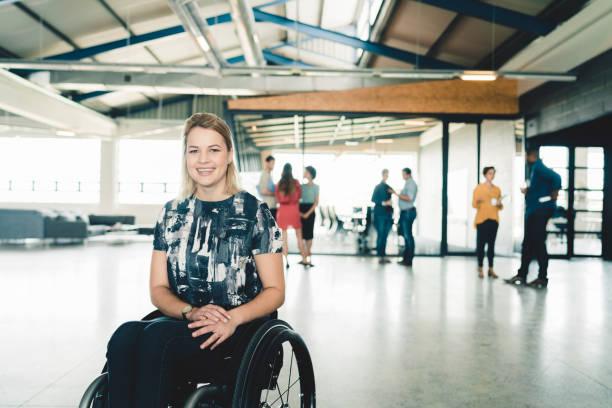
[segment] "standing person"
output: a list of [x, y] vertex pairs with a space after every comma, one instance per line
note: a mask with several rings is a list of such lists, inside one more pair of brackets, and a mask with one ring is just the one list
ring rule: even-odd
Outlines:
[[388, 235], [393, 225], [393, 213], [390, 190], [392, 191], [391, 187], [386, 183], [389, 173], [388, 169], [384, 169], [382, 172], [382, 180], [374, 189], [371, 200], [375, 204], [374, 209], [374, 222], [377, 233], [377, 242], [376, 247], [377, 255], [381, 264], [391, 262], [386, 256], [386, 247]]
[[283, 304], [285, 291], [281, 251], [281, 234], [266, 205], [237, 186], [237, 171], [232, 160], [233, 154], [231, 133], [226, 123], [213, 114], [196, 113], [186, 121], [183, 133], [183, 191], [180, 198], [167, 203], [162, 210], [155, 227], [149, 285], [151, 301], [164, 316], [150, 321], [135, 321], [124, 323], [112, 335], [107, 347], [109, 408], [159, 408], [168, 406], [171, 388], [176, 382], [176, 373], [184, 373], [197, 365], [213, 379], [223, 373], [215, 373], [217, 361], [231, 353], [247, 322], [269, 315]]
[[262, 199], [268, 206], [274, 218], [276, 219], [277, 207], [276, 209], [277, 204], [275, 194], [275, 185], [272, 179], [272, 171], [274, 167], [275, 163], [275, 158], [270, 155], [266, 157], [264, 164], [264, 168], [261, 173], [257, 189]]
[[312, 267], [311, 250], [313, 237], [313, 233], [315, 221], [315, 209], [318, 205], [319, 201], [319, 185], [312, 183], [316, 176], [316, 169], [310, 165], [305, 168], [304, 176], [307, 180], [307, 183], [302, 186], [302, 196], [299, 208], [302, 219], [302, 237], [305, 242], [305, 249], [307, 261], [305, 263], [301, 262], [299, 263]]
[[485, 245], [487, 245], [488, 271], [488, 276], [494, 278], [498, 278], [493, 269], [495, 241], [499, 223], [499, 216], [498, 212], [504, 208], [501, 202], [501, 190], [496, 186], [492, 184], [496, 171], [493, 166], [483, 168], [483, 174], [485, 178], [485, 182], [478, 184], [474, 190], [472, 206], [477, 209], [474, 224], [477, 231], [477, 248], [478, 274], [479, 278], [484, 278], [483, 270], [484, 252]]
[[280, 203], [277, 214], [277, 221], [279, 226], [283, 232], [282, 236], [283, 240], [283, 253], [286, 259], [286, 267], [289, 268], [288, 257], [287, 231], [290, 226], [295, 229], [300, 253], [302, 257], [300, 264], [305, 265], [307, 262], [302, 235], [302, 225], [299, 207], [299, 201], [302, 196], [302, 187], [298, 180], [294, 179], [292, 175], [292, 164], [286, 163], [283, 168], [281, 178], [276, 187], [275, 193], [277, 202]]
[[402, 259], [399, 263], [406, 266], [412, 266], [415, 249], [415, 243], [412, 228], [417, 215], [416, 207], [414, 203], [416, 199], [418, 187], [412, 176], [410, 167], [402, 169], [402, 176], [405, 181], [404, 186], [399, 194], [392, 190], [390, 192], [398, 196], [398, 203], [400, 210], [399, 226], [401, 226], [403, 235], [405, 242], [405, 246]]
[[530, 167], [528, 188], [521, 188], [521, 192], [526, 196], [525, 227], [524, 236], [522, 247], [521, 265], [516, 276], [506, 280], [510, 284], [522, 285], [526, 283], [529, 265], [533, 257], [537, 258], [539, 266], [539, 274], [537, 279], [528, 284], [535, 288], [546, 288], [548, 283], [547, 271], [548, 265], [548, 256], [546, 246], [546, 226], [556, 207], [556, 202], [561, 184], [561, 177], [556, 172], [545, 166], [539, 157], [539, 150], [530, 148], [527, 152], [526, 160]]

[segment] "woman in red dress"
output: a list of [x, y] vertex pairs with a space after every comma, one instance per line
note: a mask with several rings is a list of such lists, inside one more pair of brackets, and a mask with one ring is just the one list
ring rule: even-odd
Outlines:
[[277, 212], [277, 223], [283, 232], [283, 253], [286, 258], [286, 267], [289, 267], [288, 259], [287, 236], [287, 229], [292, 226], [296, 232], [298, 245], [302, 258], [300, 264], [305, 264], [307, 261], [302, 238], [302, 227], [301, 218], [299, 210], [299, 201], [302, 195], [302, 189], [301, 185], [292, 175], [292, 166], [288, 163], [284, 165], [281, 178], [276, 187], [275, 191], [276, 199], [279, 205]]

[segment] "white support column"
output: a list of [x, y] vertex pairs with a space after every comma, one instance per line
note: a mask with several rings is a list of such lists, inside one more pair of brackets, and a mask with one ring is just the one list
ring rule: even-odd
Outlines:
[[117, 207], [118, 193], [118, 141], [114, 139], [110, 140], [102, 140], [101, 145], [100, 190], [100, 202], [99, 209], [101, 214], [110, 214], [114, 213]]

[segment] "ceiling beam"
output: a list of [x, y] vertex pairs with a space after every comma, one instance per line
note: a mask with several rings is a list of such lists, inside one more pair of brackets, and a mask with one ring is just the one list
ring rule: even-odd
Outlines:
[[[98, 54], [114, 50], [120, 48], [127, 47], [151, 41], [178, 34], [184, 33], [185, 31], [182, 25], [178, 25], [138, 35], [132, 35], [127, 38], [122, 39], [79, 49], [78, 50], [47, 57], [44, 59], [59, 60], [78, 60], [94, 56]], [[225, 13], [216, 16], [205, 18], [206, 24], [213, 26], [217, 24], [222, 24], [232, 22], [231, 13]], [[291, 0], [278, 0], [258, 6], [258, 8], [264, 8], [270, 6], [284, 3]]]
[[[116, 130], [116, 125], [113, 120], [43, 88], [8, 71], [0, 69], [0, 95], [4, 96], [0, 101], [0, 109], [44, 124], [50, 127], [60, 130], [68, 130], [83, 134], [93, 134], [105, 136], [113, 136]], [[35, 110], [31, 107], [41, 107]]]
[[280, 16], [264, 12], [256, 8], [254, 8], [255, 21], [268, 22], [279, 25], [290, 30], [294, 30], [312, 37], [320, 38], [357, 48], [390, 58], [398, 60], [421, 67], [436, 69], [448, 69], [459, 68], [457, 65], [421, 55], [408, 51], [364, 40], [333, 31], [310, 25], [293, 20]]
[[417, 0], [417, 1], [440, 8], [456, 12], [457, 13], [513, 28], [533, 33], [542, 36], [546, 35], [554, 29], [556, 25], [542, 19], [508, 9], [492, 5], [484, 2], [472, 0]]
[[271, 62], [278, 65], [285, 66], [308, 67], [312, 67], [312, 65], [276, 54], [266, 50], [264, 50], [263, 55], [266, 61]]
[[131, 36], [127, 38], [87, 47], [73, 51], [54, 55], [44, 58], [47, 60], [79, 60], [117, 49], [131, 46], [186, 32], [183, 27], [179, 25], [166, 28], [143, 34]]
[[94, 98], [110, 93], [110, 91], [94, 91], [92, 92], [84, 93], [77, 95], [74, 96], [70, 98], [72, 101], [80, 103], [86, 100]]

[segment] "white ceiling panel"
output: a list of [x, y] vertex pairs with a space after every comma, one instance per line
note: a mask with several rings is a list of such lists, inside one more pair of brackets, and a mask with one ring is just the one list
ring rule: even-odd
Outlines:
[[[21, 2], [48, 22], [78, 45], [81, 47], [92, 45], [91, 43], [87, 44], [80, 42], [80, 37], [86, 35], [115, 28], [119, 26], [111, 14], [96, 0], [25, 0]], [[79, 19], [74, 17], [79, 15]]]
[[318, 6], [319, 0], [297, 0], [295, 1], [290, 1], [285, 4], [286, 10], [286, 17], [293, 20], [297, 20], [303, 23], [317, 26], [318, 22], [318, 18], [319, 10]]
[[73, 48], [34, 20], [29, 16], [13, 5], [0, 6], [0, 46], [1, 46], [23, 58], [40, 58], [47, 55], [71, 51]]
[[181, 63], [181, 61], [199, 56], [203, 56], [202, 52], [187, 33], [183, 33], [175, 36], [168, 37], [162, 41], [151, 42], [148, 47], [161, 59], [163, 63]]
[[99, 96], [98, 98], [92, 98], [81, 102], [81, 104], [89, 108], [99, 112], [108, 112], [111, 108], [100, 100]]
[[102, 103], [110, 107], [114, 107], [128, 105], [138, 105], [149, 101], [140, 93], [134, 92], [126, 92], [118, 91], [106, 94], [98, 98]]
[[322, 28], [333, 30], [343, 28], [353, 23], [353, 19], [355, 15], [359, 0], [341, 0], [343, 1], [325, 0], [322, 22]]
[[157, 62], [151, 54], [142, 47], [134, 46], [136, 47], [128, 47], [120, 48], [100, 54], [95, 57], [97, 61], [108, 63], [128, 63], [151, 64], [157, 64]]

